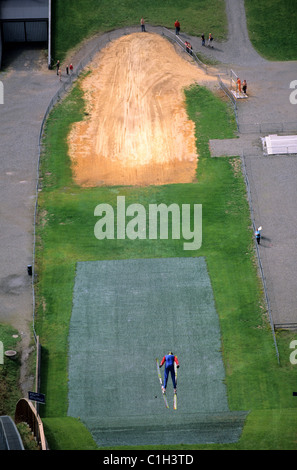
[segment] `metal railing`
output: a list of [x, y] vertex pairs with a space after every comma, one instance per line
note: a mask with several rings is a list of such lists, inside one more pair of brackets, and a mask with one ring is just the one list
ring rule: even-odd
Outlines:
[[191, 50], [190, 53], [184, 41], [177, 35], [171, 31], [164, 27], [163, 28], [163, 33], [164, 35], [172, 40], [177, 44], [195, 60], [198, 65], [206, 71], [208, 71], [208, 66], [201, 61], [197, 56], [195, 52]]
[[[264, 271], [261, 260], [258, 244], [255, 242], [256, 251], [257, 255], [258, 263], [261, 276], [267, 308], [269, 319], [270, 324], [272, 332], [277, 359], [280, 365], [280, 360], [278, 348], [276, 338], [274, 325], [271, 312], [270, 302], [269, 300]], [[247, 191], [248, 200], [250, 209], [251, 219], [253, 227], [254, 233], [256, 230], [256, 225], [254, 219], [252, 202], [250, 186], [248, 177], [246, 169], [244, 154], [242, 153], [241, 157], [243, 174], [245, 180]]]

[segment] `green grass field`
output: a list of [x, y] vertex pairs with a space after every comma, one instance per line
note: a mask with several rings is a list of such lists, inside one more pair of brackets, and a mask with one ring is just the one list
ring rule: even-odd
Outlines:
[[[42, 409], [45, 424], [50, 436], [55, 435], [55, 430], [65, 419], [71, 433], [73, 421], [67, 418], [67, 364], [68, 330], [71, 313], [76, 261], [164, 257], [202, 256], [206, 258], [220, 321], [229, 405], [230, 410], [251, 410], [239, 444], [228, 445], [223, 448], [253, 449], [295, 448], [296, 432], [293, 420], [289, 421], [290, 430], [284, 420], [296, 406], [292, 393], [296, 377], [294, 368], [289, 361], [290, 333], [278, 333], [278, 342], [281, 353], [281, 365], [278, 364], [271, 331], [263, 299], [261, 284], [257, 272], [253, 237], [244, 181], [241, 174], [239, 158], [210, 158], [208, 140], [214, 138], [233, 138], [236, 127], [231, 106], [204, 88], [195, 85], [186, 91], [186, 99], [189, 116], [195, 123], [199, 158], [196, 183], [142, 188], [128, 187], [107, 187], [83, 189], [73, 184], [67, 150], [66, 137], [71, 122], [82, 119], [84, 110], [83, 96], [78, 83], [64, 101], [52, 111], [46, 126], [45, 149], [41, 164], [42, 190], [39, 194], [38, 246], [37, 251], [38, 295], [37, 330], [43, 346], [42, 391], [47, 397], [47, 403]], [[203, 247], [198, 252], [185, 252], [178, 240], [106, 240], [99, 242], [94, 236], [94, 208], [99, 203], [116, 204], [117, 195], [125, 195], [127, 204], [137, 202], [146, 206], [151, 203], [199, 203], [203, 205]], [[56, 448], [81, 448], [84, 444], [68, 441], [65, 435], [61, 443], [54, 439], [50, 444]], [[218, 446], [197, 446], [197, 448], [222, 448]], [[85, 434], [85, 428], [81, 424], [80, 429]]]
[[210, 3], [203, 0], [163, 0], [152, 0], [148, 2], [127, 0], [123, 1], [113, 0], [70, 0], [53, 0], [53, 60], [64, 59], [66, 52], [76, 46], [79, 42], [95, 33], [107, 31], [133, 25], [140, 25], [140, 20], [143, 15], [146, 23], [167, 27], [173, 29], [175, 20], [179, 19], [181, 26], [181, 30], [198, 37], [203, 32], [214, 31], [217, 41], [226, 38], [227, 32], [226, 23], [225, 4], [224, 0], [214, 0]]
[[263, 0], [259, 1], [255, 0], [245, 0], [245, 4], [249, 34], [252, 43], [255, 48], [261, 55], [269, 60], [282, 61], [293, 60], [297, 60], [297, 15], [296, 2], [293, 0]]

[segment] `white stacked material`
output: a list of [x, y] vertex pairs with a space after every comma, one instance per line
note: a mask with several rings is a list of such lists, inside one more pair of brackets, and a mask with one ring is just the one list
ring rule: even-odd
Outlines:
[[270, 135], [263, 138], [261, 138], [262, 142], [263, 148], [264, 153], [268, 155], [283, 154], [297, 154], [297, 135], [280, 136], [276, 135]]

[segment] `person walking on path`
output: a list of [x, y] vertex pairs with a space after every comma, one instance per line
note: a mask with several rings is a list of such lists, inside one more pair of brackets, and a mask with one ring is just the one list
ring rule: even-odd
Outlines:
[[208, 42], [208, 46], [213, 48], [213, 38], [212, 33], [209, 33]]
[[255, 232], [255, 237], [258, 244], [260, 244], [261, 238], [261, 231], [262, 227], [259, 227]]
[[180, 24], [178, 20], [176, 20], [174, 24], [175, 28], [175, 34], [178, 35], [179, 35], [180, 29]]
[[174, 390], [174, 393], [176, 393], [176, 386], [177, 388], [175, 373], [174, 364], [176, 364], [176, 367], [179, 368], [179, 363], [177, 357], [171, 352], [168, 353], [168, 354], [163, 357], [160, 363], [160, 367], [162, 367], [165, 362], [164, 379], [164, 383], [162, 389], [163, 393], [165, 393], [167, 385], [168, 378], [170, 372], [171, 376]]
[[144, 32], [145, 32], [145, 22], [143, 17], [142, 17], [140, 22], [141, 24], [141, 31]]
[[57, 59], [56, 68], [57, 75], [59, 75], [60, 63], [59, 59], [58, 61]]
[[202, 46], [205, 46], [205, 37], [204, 33], [202, 33], [201, 38], [202, 42]]

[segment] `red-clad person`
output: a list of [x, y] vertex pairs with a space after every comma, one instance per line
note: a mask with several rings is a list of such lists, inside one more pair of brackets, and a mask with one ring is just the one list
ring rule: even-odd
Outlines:
[[160, 363], [160, 367], [162, 367], [165, 362], [164, 379], [164, 384], [162, 388], [163, 393], [165, 393], [168, 379], [169, 375], [169, 373], [171, 373], [172, 383], [173, 383], [174, 393], [176, 393], [176, 385], [177, 387], [175, 373], [174, 364], [176, 364], [176, 367], [179, 368], [179, 363], [177, 357], [171, 352], [168, 353], [168, 354], [163, 357]]
[[175, 34], [178, 35], [179, 35], [180, 29], [180, 24], [178, 20], [176, 20], [174, 24], [175, 28]]

